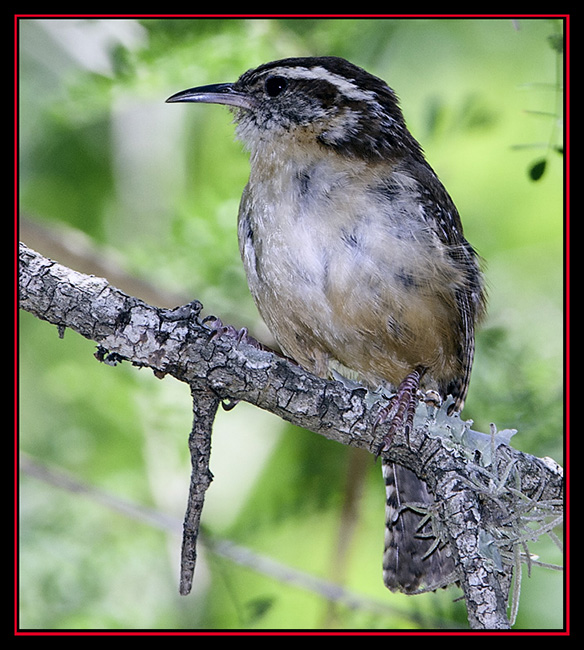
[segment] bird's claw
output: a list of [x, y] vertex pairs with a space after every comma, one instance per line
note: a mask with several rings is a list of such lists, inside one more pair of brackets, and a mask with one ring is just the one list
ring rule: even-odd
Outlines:
[[244, 327], [238, 330], [233, 325], [224, 325], [220, 318], [211, 315], [204, 318], [202, 322], [205, 325], [211, 330], [210, 337], [212, 339], [218, 336], [226, 335], [235, 340], [237, 345], [242, 342], [251, 345], [259, 350], [270, 351], [269, 349], [248, 333], [248, 329]]

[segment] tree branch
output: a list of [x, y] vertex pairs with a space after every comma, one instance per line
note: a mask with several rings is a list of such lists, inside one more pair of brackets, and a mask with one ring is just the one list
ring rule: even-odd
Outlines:
[[[139, 367], [150, 367], [157, 376], [168, 374], [191, 386], [195, 419], [189, 442], [193, 467], [190, 498], [185, 519], [180, 593], [188, 593], [194, 568], [196, 532], [205, 491], [212, 479], [208, 469], [211, 426], [219, 402], [223, 400], [244, 400], [298, 425], [335, 441], [375, 453], [383, 436], [382, 426], [376, 431], [375, 418], [385, 402], [360, 386], [341, 381], [328, 381], [315, 376], [288, 360], [248, 342], [247, 338], [220, 334], [199, 318], [201, 306], [197, 301], [170, 311], [153, 307], [110, 286], [106, 280], [80, 274], [47, 259], [20, 244], [20, 307], [62, 329], [70, 328], [98, 344], [97, 358], [112, 365], [124, 359]], [[399, 433], [384, 457], [410, 468], [426, 483], [436, 497], [435, 508], [429, 513], [437, 539], [450, 546], [459, 573], [454, 578], [463, 587], [471, 628], [509, 628], [506, 601], [515, 557], [530, 561], [524, 550], [536, 520], [542, 533], [561, 517], [564, 475], [557, 464], [521, 453], [507, 445], [513, 432], [483, 434], [471, 430], [470, 423], [445, 415], [445, 408], [431, 414], [421, 405], [409, 437]]]
[[181, 567], [179, 591], [183, 595], [187, 595], [191, 590], [196, 561], [196, 548], [202, 511], [206, 491], [211, 483], [213, 477], [209, 467], [211, 447], [211, 431], [219, 403], [217, 396], [211, 391], [207, 389], [197, 389], [192, 387], [193, 403], [193, 426], [189, 439], [189, 446], [192, 470], [188, 501], [183, 527], [183, 537], [181, 557]]

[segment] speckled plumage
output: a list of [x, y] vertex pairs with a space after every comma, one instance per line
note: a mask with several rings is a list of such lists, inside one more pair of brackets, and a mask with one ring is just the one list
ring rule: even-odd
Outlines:
[[[229, 105], [235, 111], [236, 135], [250, 151], [250, 177], [241, 199], [237, 234], [249, 286], [260, 313], [284, 352], [311, 371], [326, 378], [333, 369], [352, 374], [369, 387], [399, 389], [405, 379], [415, 377], [421, 387], [454, 397], [456, 411], [461, 409], [467, 392], [474, 353], [474, 331], [486, 305], [477, 255], [465, 238], [456, 206], [423, 156], [421, 147], [407, 129], [395, 93], [382, 80], [344, 60], [333, 57], [308, 57], [279, 60], [246, 72], [235, 83], [195, 88], [172, 97], [171, 101], [211, 102]], [[387, 534], [383, 576], [388, 588], [413, 592], [421, 586], [439, 582], [453, 566], [439, 551], [422, 560], [430, 545], [416, 536], [419, 516], [403, 512], [396, 504], [430, 498], [424, 485], [410, 471], [384, 463], [387, 492]]]

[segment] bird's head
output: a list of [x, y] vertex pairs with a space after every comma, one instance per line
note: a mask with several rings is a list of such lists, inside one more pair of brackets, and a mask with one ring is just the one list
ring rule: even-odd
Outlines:
[[343, 156], [368, 160], [390, 159], [420, 147], [407, 130], [395, 93], [383, 80], [341, 58], [333, 57], [303, 57], [285, 59], [264, 64], [246, 72], [235, 83], [222, 83], [196, 87], [174, 94], [166, 102], [191, 102], [224, 104], [234, 109], [238, 137], [253, 151], [269, 143], [293, 141], [335, 152]]

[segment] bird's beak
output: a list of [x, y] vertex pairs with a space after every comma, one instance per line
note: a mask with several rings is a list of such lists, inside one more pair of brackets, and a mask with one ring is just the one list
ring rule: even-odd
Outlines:
[[196, 87], [179, 92], [173, 95], [166, 100], [167, 103], [185, 102], [206, 103], [213, 103], [226, 105], [246, 109], [252, 109], [254, 106], [253, 98], [249, 95], [241, 92], [234, 89], [234, 85], [230, 83], [222, 83]]

